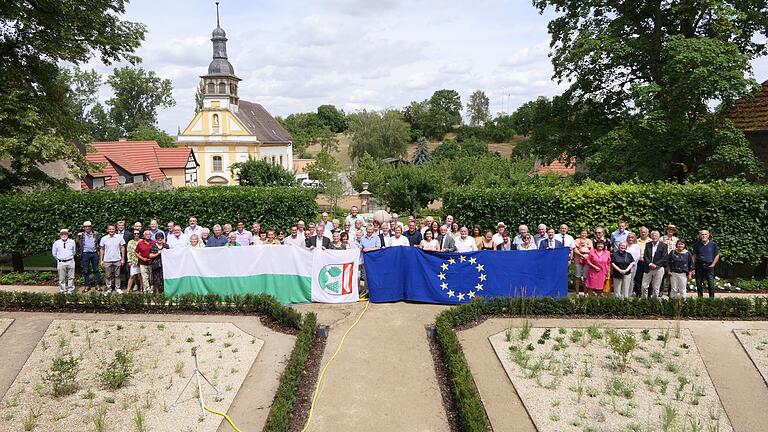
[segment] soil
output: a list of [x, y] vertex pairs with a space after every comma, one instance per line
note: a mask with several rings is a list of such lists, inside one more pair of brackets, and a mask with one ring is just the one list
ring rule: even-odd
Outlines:
[[320, 372], [323, 355], [328, 338], [317, 336], [309, 350], [307, 361], [294, 399], [294, 405], [288, 420], [288, 431], [301, 431], [304, 427], [308, 418], [314, 392]]
[[755, 329], [745, 330], [732, 330], [764, 380], [768, 385], [768, 330], [753, 330]]
[[433, 336], [428, 338], [429, 342], [430, 350], [433, 359], [434, 369], [442, 400], [443, 407], [446, 413], [450, 432], [460, 432], [460, 427], [457, 406], [455, 396], [450, 387], [450, 379], [447, 368], [437, 342], [436, 337]]

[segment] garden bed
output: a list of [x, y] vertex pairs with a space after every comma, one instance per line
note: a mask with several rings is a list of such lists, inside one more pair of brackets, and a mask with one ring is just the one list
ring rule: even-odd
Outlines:
[[504, 368], [537, 428], [542, 431], [667, 431], [690, 430], [730, 430], [730, 424], [691, 334], [687, 329], [603, 329], [596, 325], [586, 328], [532, 328], [526, 319], [521, 327], [509, 329], [489, 338]]
[[757, 330], [751, 329], [749, 330], [734, 330], [734, 333], [755, 366], [768, 385], [768, 330]]
[[110, 431], [216, 431], [222, 418], [211, 414], [202, 417], [194, 383], [184, 391], [178, 406], [171, 406], [192, 375], [194, 367], [191, 348], [197, 345], [200, 368], [220, 391], [220, 396], [210, 386], [204, 386], [204, 399], [208, 407], [226, 413], [264, 342], [247, 334], [230, 323], [213, 323], [55, 320], [49, 327], [0, 403], [0, 430]]

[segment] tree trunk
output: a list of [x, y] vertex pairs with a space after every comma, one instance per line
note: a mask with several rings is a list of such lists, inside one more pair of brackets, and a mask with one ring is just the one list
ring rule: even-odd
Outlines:
[[19, 252], [13, 252], [12, 255], [12, 259], [13, 271], [16, 272], [23, 272], [24, 270], [23, 255]]

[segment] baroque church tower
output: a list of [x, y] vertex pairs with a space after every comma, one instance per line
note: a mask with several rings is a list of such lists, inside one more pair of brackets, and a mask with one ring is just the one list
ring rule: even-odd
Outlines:
[[260, 104], [239, 99], [238, 88], [241, 79], [235, 75], [234, 68], [228, 58], [226, 45], [227, 41], [226, 32], [221, 28], [217, 1], [216, 20], [216, 28], [212, 31], [213, 57], [206, 74], [200, 77], [202, 81], [204, 94], [202, 108], [178, 137], [178, 144], [193, 148], [200, 164], [200, 185], [230, 185], [238, 183], [236, 177], [232, 175], [230, 168], [232, 164], [245, 161], [250, 158], [261, 159], [293, 171], [292, 139], [290, 135]]

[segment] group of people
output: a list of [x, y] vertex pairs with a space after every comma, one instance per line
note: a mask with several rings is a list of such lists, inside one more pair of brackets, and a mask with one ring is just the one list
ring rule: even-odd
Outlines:
[[[498, 222], [495, 231], [461, 225], [449, 214], [443, 224], [429, 216], [420, 221], [410, 215], [404, 225], [393, 212], [387, 221], [373, 220], [368, 223], [355, 205], [343, 220], [329, 218], [328, 213], [322, 213], [320, 221], [307, 223], [300, 220], [287, 231], [263, 227], [255, 221], [248, 230], [243, 220], [234, 224], [215, 225], [210, 229], [200, 226], [196, 217], [190, 217], [186, 228], [172, 221], [166, 223], [166, 231], [161, 230], [156, 220], [151, 220], [147, 230], [140, 221], [127, 230], [124, 220], [108, 226], [103, 236], [94, 231], [91, 221], [85, 221], [73, 240], [67, 228], [59, 231], [60, 238], [53, 243], [52, 254], [58, 262], [59, 290], [68, 294], [74, 291], [75, 258], [79, 252], [84, 278], [84, 292], [94, 288], [105, 293], [122, 293], [121, 286], [130, 291], [163, 292], [162, 255], [163, 250], [182, 247], [228, 247], [278, 245], [341, 250], [356, 249], [367, 252], [384, 247], [417, 247], [425, 251], [466, 252], [481, 250], [545, 250], [565, 247], [570, 249], [569, 265], [573, 264], [575, 289], [578, 295], [583, 284], [587, 295], [601, 295], [610, 288], [616, 297], [659, 297], [665, 280], [669, 281], [669, 297], [686, 298], [688, 280], [695, 274], [699, 297], [703, 295], [703, 285], [707, 284], [710, 297], [714, 297], [714, 269], [719, 259], [719, 248], [704, 229], [690, 252], [685, 241], [676, 237], [677, 227], [668, 224], [664, 238], [659, 233], [640, 226], [639, 236], [628, 230], [626, 222], [619, 221], [617, 230], [608, 237], [602, 227], [595, 228], [593, 236], [584, 228], [575, 239], [565, 223], [556, 228], [540, 224], [532, 235], [526, 225], [520, 225], [516, 234], [509, 233], [504, 222]], [[105, 278], [103, 290], [100, 283], [99, 267], [104, 268]]]

